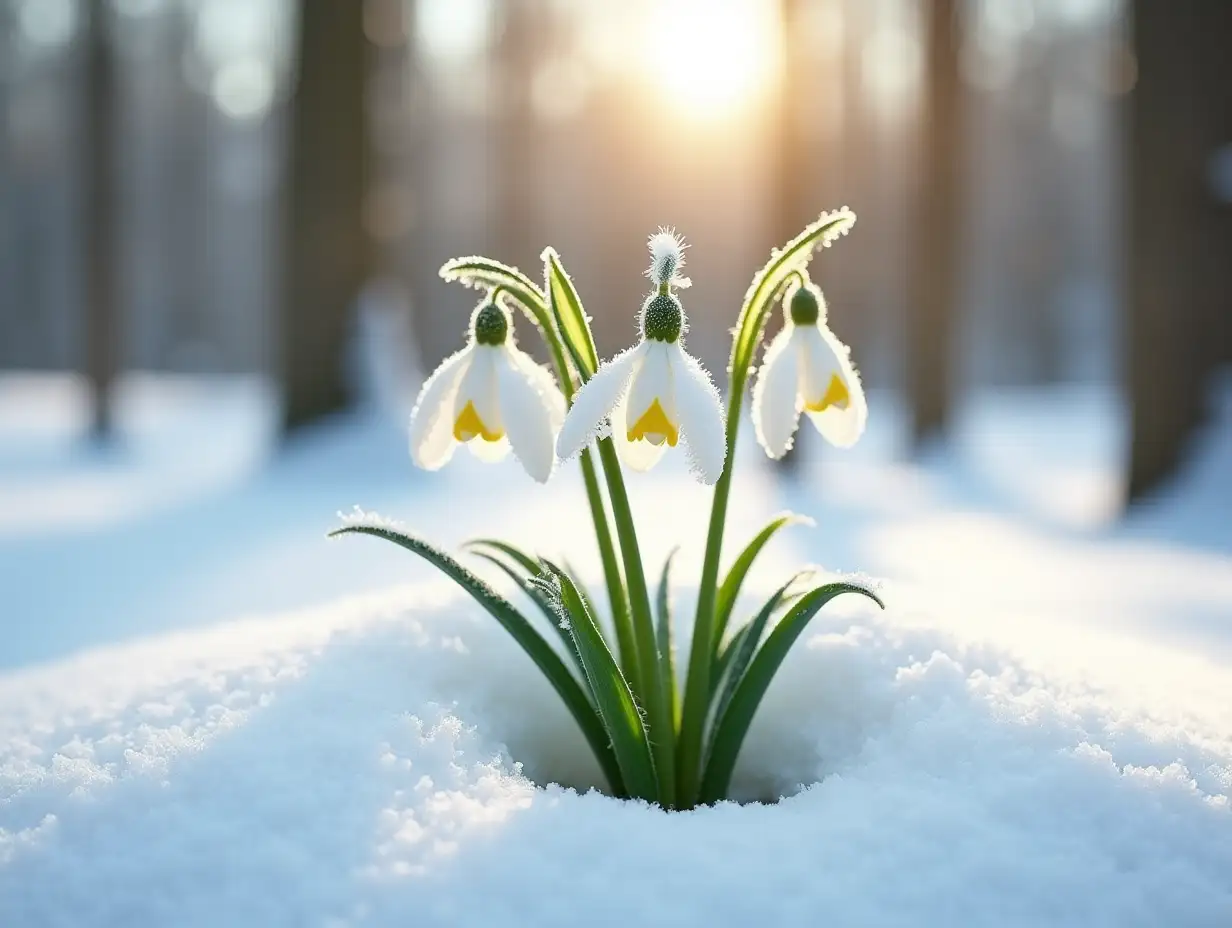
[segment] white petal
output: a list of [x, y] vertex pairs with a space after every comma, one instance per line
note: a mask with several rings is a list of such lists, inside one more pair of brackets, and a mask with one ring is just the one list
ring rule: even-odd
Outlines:
[[805, 409], [810, 419], [821, 434], [835, 447], [851, 447], [862, 436], [867, 418], [867, 406], [859, 376], [850, 360], [849, 351], [826, 326], [804, 327], [807, 338], [806, 356], [811, 384], [815, 396], [821, 396], [828, 387], [831, 376], [837, 375], [847, 389], [849, 400], [847, 407], [842, 409], [832, 405], [819, 412]]
[[510, 350], [506, 349], [504, 357], [498, 367], [498, 373], [502, 418], [512, 450], [529, 475], [540, 483], [546, 482], [551, 475], [555, 462], [555, 439], [548, 401], [532, 378]]
[[557, 453], [561, 460], [567, 460], [577, 454], [597, 435], [605, 419], [626, 391], [636, 362], [643, 356], [645, 342], [621, 353], [602, 365], [596, 373], [575, 395], [573, 405], [566, 415], [557, 440]]
[[798, 423], [802, 404], [797, 386], [798, 380], [798, 349], [792, 344], [797, 328], [789, 322], [767, 347], [752, 392], [752, 418], [758, 441], [771, 458], [780, 458], [791, 448]]
[[669, 447], [666, 442], [656, 445], [646, 440], [629, 441], [627, 436], [628, 428], [627, 416], [628, 396], [620, 398], [611, 414], [612, 437], [618, 456], [624, 465], [635, 471], [647, 471], [657, 463]]
[[[631, 377], [626, 402], [626, 414], [630, 422], [636, 423], [650, 408], [654, 401], [658, 400], [667, 420], [678, 428], [675, 406], [673, 378], [670, 353], [679, 350], [678, 346], [655, 340], [648, 340], [646, 346], [644, 358]], [[627, 429], [620, 433], [627, 436]]]
[[529, 378], [541, 395], [549, 410], [551, 425], [554, 434], [561, 427], [566, 411], [566, 401], [553, 375], [546, 367], [535, 362], [531, 356], [509, 343], [507, 350], [507, 358]]
[[473, 403], [475, 410], [486, 430], [503, 435], [504, 430], [500, 408], [497, 375], [498, 364], [503, 360], [502, 346], [476, 345], [474, 349], [474, 359], [461, 381], [455, 398], [453, 414], [455, 423], [468, 403]]
[[473, 345], [469, 345], [444, 360], [423, 385], [410, 418], [409, 431], [409, 448], [413, 462], [424, 470], [436, 470], [443, 466], [452, 456], [455, 445], [452, 432], [454, 421], [454, 400], [460, 381], [466, 374], [473, 356]]
[[678, 344], [670, 354], [677, 411], [682, 437], [685, 441], [693, 472], [704, 484], [715, 484], [722, 473], [726, 456], [725, 424], [721, 399], [708, 373], [696, 359], [686, 353]]
[[828, 388], [833, 375], [839, 373], [838, 358], [821, 337], [819, 325], [798, 325], [792, 343], [797, 355], [798, 388], [804, 407], [821, 400]]
[[480, 437], [473, 438], [465, 444], [475, 458], [486, 463], [497, 463], [503, 460], [508, 454], [510, 450], [510, 443], [507, 436], [493, 442], [487, 441]]

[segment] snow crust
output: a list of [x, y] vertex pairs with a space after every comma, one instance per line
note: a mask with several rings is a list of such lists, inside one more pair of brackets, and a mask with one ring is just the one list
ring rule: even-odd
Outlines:
[[768, 694], [737, 769], [736, 790], [745, 799], [787, 795], [778, 805], [732, 804], [674, 815], [585, 791], [599, 779], [578, 732], [551, 692], [495, 623], [438, 583], [104, 649], [0, 679], [0, 925], [424, 925], [818, 925], [1228, 925], [1232, 920], [1232, 722], [1210, 706], [1232, 704], [1227, 674], [1160, 665], [1190, 680], [1167, 704], [1135, 706], [1091, 676], [1044, 674], [1009, 649], [840, 600], [819, 615]]

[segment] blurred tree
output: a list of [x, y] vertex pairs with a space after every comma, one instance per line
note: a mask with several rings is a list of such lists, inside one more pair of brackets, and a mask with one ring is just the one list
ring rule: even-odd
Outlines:
[[924, 6], [925, 24], [924, 85], [920, 129], [922, 136], [918, 214], [916, 218], [913, 267], [915, 305], [907, 316], [907, 383], [913, 414], [913, 441], [917, 448], [945, 430], [949, 414], [951, 374], [960, 276], [961, 184], [963, 173], [963, 90], [959, 73], [961, 0], [929, 0]]
[[284, 232], [284, 255], [280, 328], [284, 431], [289, 431], [347, 406], [352, 398], [344, 368], [349, 325], [356, 298], [369, 272], [371, 248], [364, 220], [364, 199], [367, 170], [366, 83], [368, 59], [361, 2], [301, 0], [298, 6], [298, 71], [291, 101]]
[[198, 369], [209, 362], [210, 319], [207, 232], [211, 203], [209, 152], [209, 97], [182, 77], [183, 62], [190, 61], [195, 52], [197, 8], [185, 3], [167, 15], [164, 41], [173, 69], [166, 76], [164, 91], [169, 103], [162, 129], [167, 150], [157, 180], [163, 187], [160, 199], [161, 223], [166, 240], [164, 256], [169, 265], [168, 348], [173, 365]]
[[116, 175], [116, 58], [108, 27], [109, 4], [104, 0], [90, 0], [83, 77], [85, 81], [84, 152], [80, 162], [84, 173], [84, 220], [81, 225], [85, 255], [85, 368], [90, 387], [92, 439], [100, 442], [109, 440], [113, 431], [111, 392], [118, 368], [120, 326], [117, 283], [120, 231], [117, 220]]
[[418, 0], [407, 0], [404, 10], [407, 33], [405, 65], [407, 108], [405, 171], [410, 217], [405, 263], [410, 297], [411, 324], [420, 367], [426, 377], [441, 359], [454, 350], [461, 326], [451, 328], [440, 323], [437, 302], [443, 286], [438, 276], [439, 263], [433, 253], [434, 223], [433, 197], [435, 142], [439, 139], [437, 97], [432, 91], [424, 47], [417, 26], [420, 5]]
[[533, 275], [543, 246], [537, 236], [536, 131], [531, 92], [544, 35], [543, 20], [546, 14], [535, 0], [506, 0], [501, 6], [502, 26], [496, 50], [494, 100], [497, 110], [495, 125], [495, 143], [490, 151], [495, 165], [496, 220], [495, 251], [506, 262], [525, 269]]
[[14, 310], [16, 283], [12, 269], [15, 246], [12, 231], [16, 204], [12, 192], [14, 186], [12, 178], [13, 168], [11, 153], [10, 112], [11, 89], [14, 81], [12, 22], [13, 10], [9, 4], [0, 2], [0, 365], [7, 360], [4, 343]]
[[1207, 394], [1213, 370], [1220, 361], [1232, 361], [1232, 263], [1232, 210], [1215, 196], [1209, 180], [1213, 157], [1232, 140], [1232, 60], [1227, 53], [1227, 37], [1232, 34], [1232, 3], [1187, 0], [1169, 4], [1140, 0], [1132, 6], [1133, 41], [1138, 73], [1130, 103], [1128, 145], [1127, 277], [1129, 337], [1128, 380], [1133, 419], [1128, 497], [1131, 501], [1147, 494], [1176, 471], [1191, 436], [1207, 417]]

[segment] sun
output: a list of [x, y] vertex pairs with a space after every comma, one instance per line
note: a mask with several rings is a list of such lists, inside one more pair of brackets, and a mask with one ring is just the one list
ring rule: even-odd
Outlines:
[[761, 0], [660, 0], [650, 5], [646, 18], [645, 67], [653, 82], [683, 114], [702, 120], [712, 120], [729, 116], [753, 103], [771, 85], [777, 62], [777, 34], [774, 4]]

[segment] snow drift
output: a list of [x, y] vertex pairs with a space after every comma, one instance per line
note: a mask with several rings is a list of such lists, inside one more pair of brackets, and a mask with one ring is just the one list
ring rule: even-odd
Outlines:
[[[1109, 681], [1011, 645], [982, 642], [965, 628], [896, 613], [892, 588], [885, 616], [858, 603], [834, 603], [816, 618], [775, 681], [747, 740], [734, 785], [743, 799], [786, 795], [777, 805], [731, 804], [676, 815], [586, 791], [600, 776], [578, 732], [550, 689], [495, 623], [440, 585], [424, 585], [277, 617], [260, 617], [110, 648], [0, 677], [0, 925], [524, 924], [529, 925], [1210, 925], [1232, 925], [1232, 681], [1218, 668], [1172, 655], [1130, 660], [1118, 652], [1116, 666], [1134, 668], [1133, 680]], [[1098, 654], [1109, 642], [1085, 637], [1078, 645]]]

